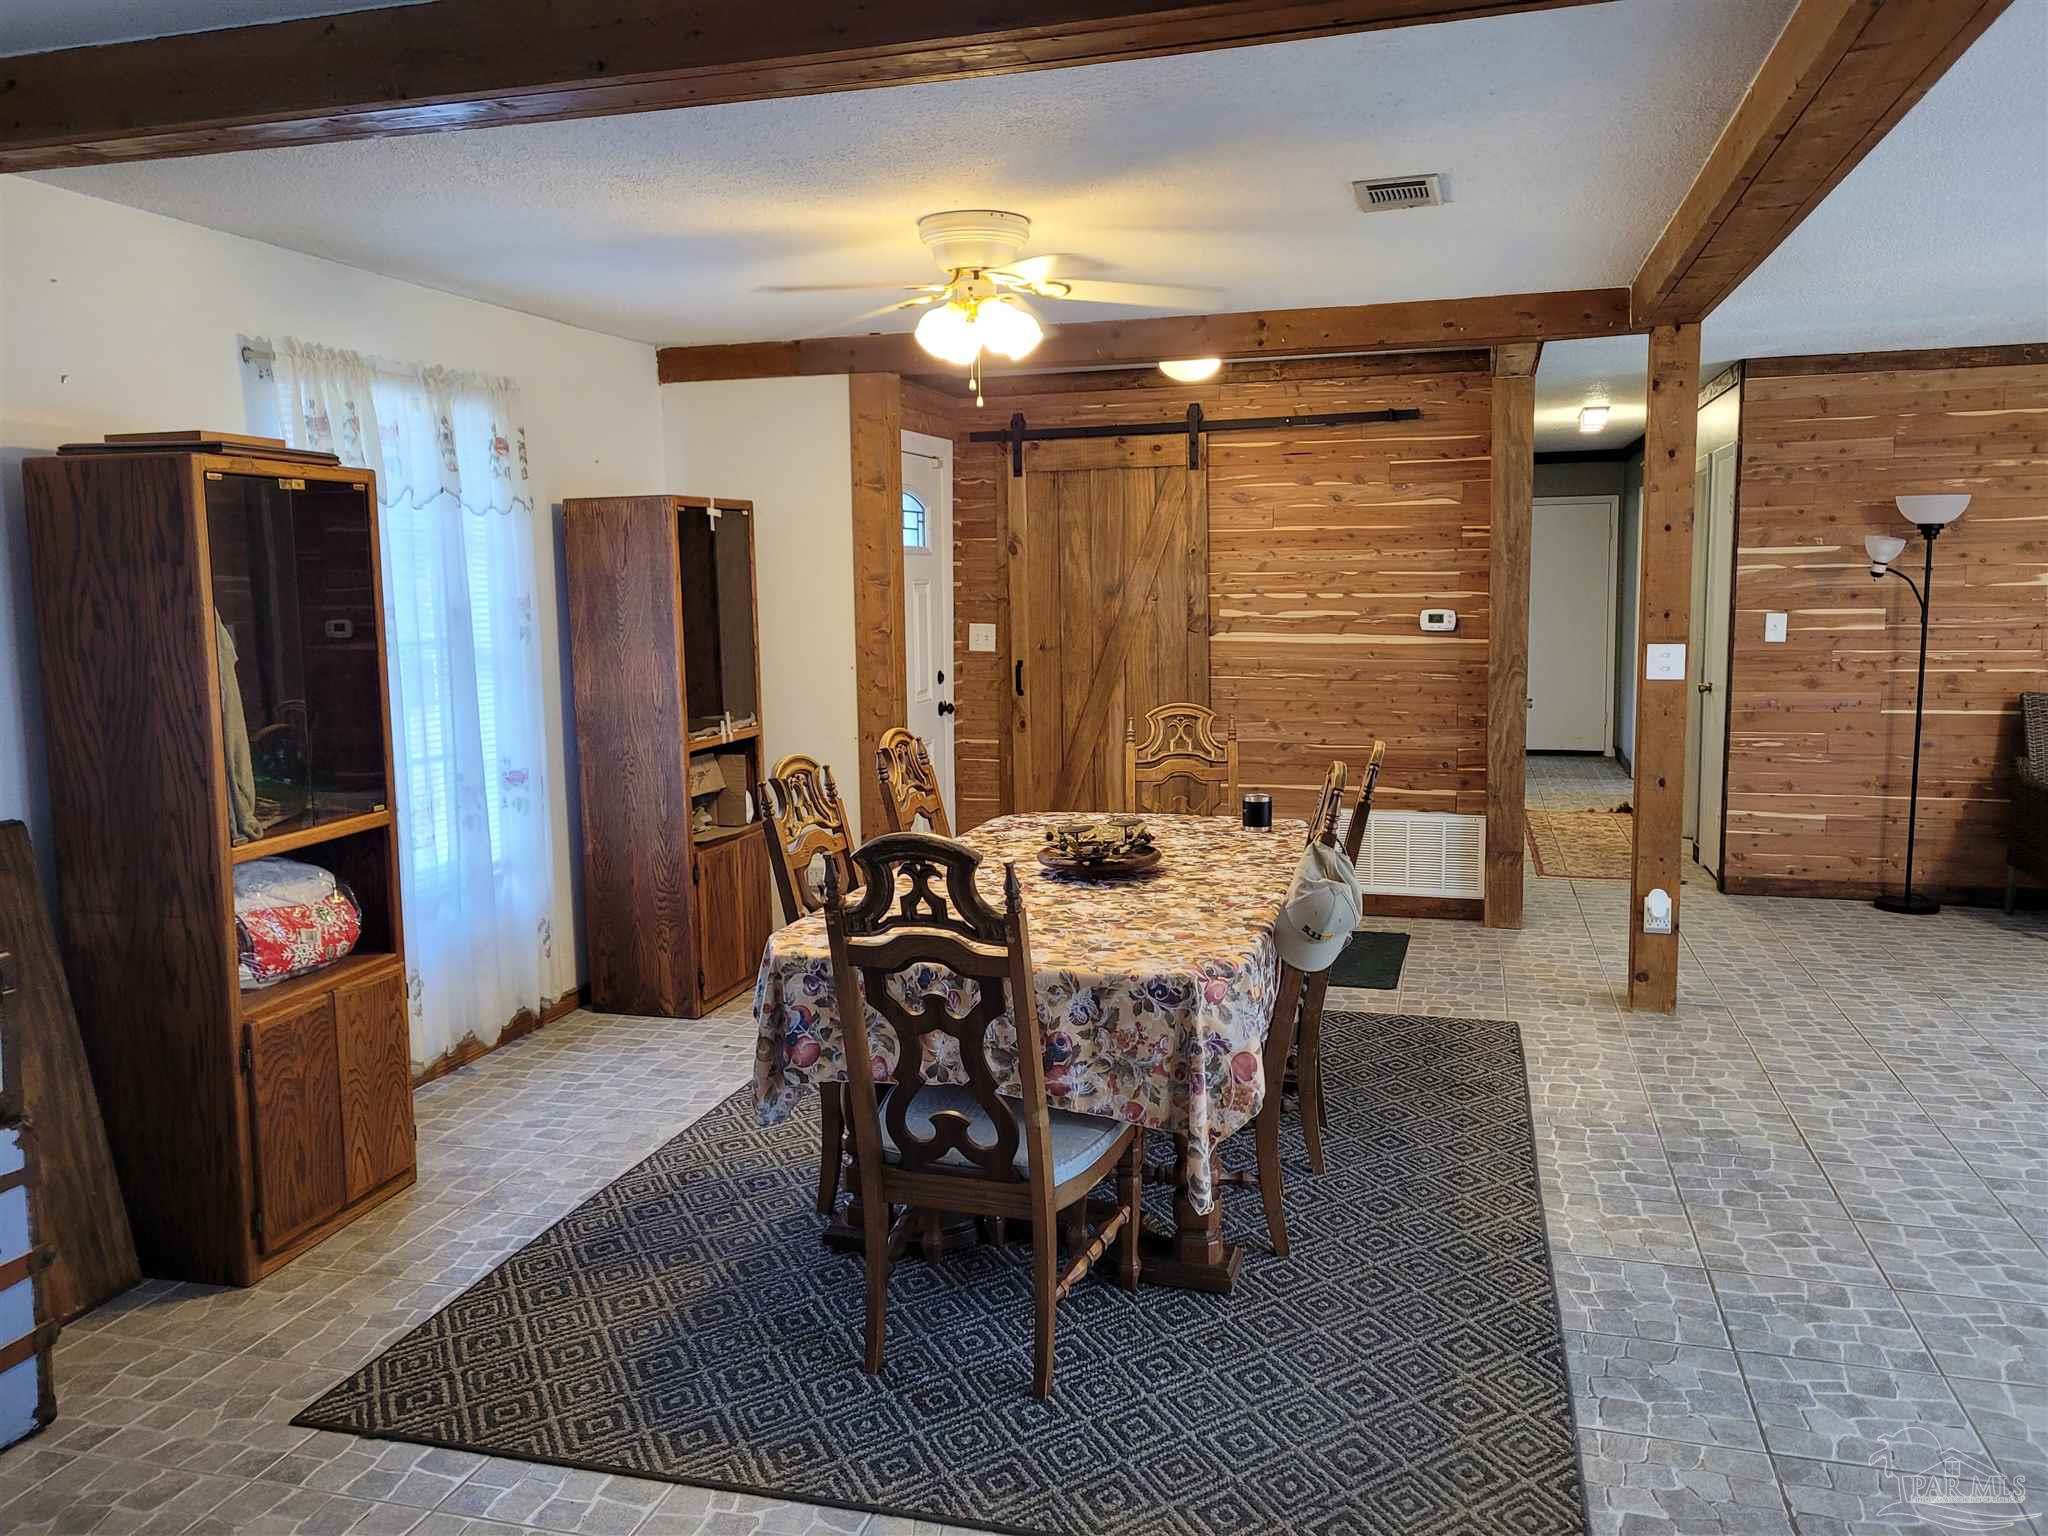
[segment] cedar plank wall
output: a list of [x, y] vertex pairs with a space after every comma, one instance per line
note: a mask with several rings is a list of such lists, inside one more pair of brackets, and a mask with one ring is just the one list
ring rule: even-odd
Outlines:
[[[2003, 890], [2010, 774], [2021, 745], [2016, 696], [2048, 687], [2048, 365], [1889, 369], [1776, 376], [1781, 364], [1751, 363], [1745, 382], [1741, 434], [1725, 876], [1730, 891], [1866, 896], [1902, 877], [1919, 607], [1896, 577], [1873, 585], [1861, 543], [1867, 532], [1909, 537], [1900, 565], [1919, 582], [1925, 547], [1892, 505], [1895, 494], [1957, 491], [1973, 495], [1963, 518], [1936, 541], [1916, 888], [1945, 892]], [[1790, 612], [1789, 643], [1762, 643], [1765, 611]]]
[[[1006, 583], [997, 554], [998, 479], [1009, 472], [1003, 446], [968, 442], [970, 431], [1002, 429], [1015, 410], [1037, 425], [1176, 420], [1197, 400], [1211, 419], [1419, 407], [1419, 422], [1209, 436], [1211, 704], [1238, 723], [1243, 785], [1273, 790], [1280, 815], [1306, 816], [1333, 756], [1362, 771], [1374, 735], [1389, 742], [1377, 807], [1485, 814], [1491, 376], [1486, 353], [1373, 356], [1333, 362], [1234, 365], [1206, 385], [1182, 386], [1121, 373], [1097, 390], [1078, 378], [992, 380], [986, 408], [920, 389], [917, 412], [930, 422], [950, 414], [955, 445], [956, 817], [963, 830], [1002, 812], [1007, 794], [1000, 739], [1007, 661]], [[1455, 606], [1461, 621], [1455, 636], [1422, 635], [1417, 615], [1426, 606]], [[967, 624], [997, 622], [997, 654], [969, 653]], [[905, 426], [912, 426], [912, 389], [905, 388]]]

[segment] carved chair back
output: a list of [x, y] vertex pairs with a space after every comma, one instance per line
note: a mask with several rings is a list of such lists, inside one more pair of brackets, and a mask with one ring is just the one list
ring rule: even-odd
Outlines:
[[804, 754], [790, 754], [777, 761], [765, 783], [758, 810], [766, 826], [771, 866], [786, 923], [820, 908], [824, 902], [822, 883], [813, 883], [812, 867], [820, 857], [836, 867], [842, 891], [857, 888], [860, 879], [851, 857], [854, 846], [847, 813], [829, 767]]
[[[829, 872], [826, 918], [842, 1030], [859, 1017], [892, 1033], [898, 1050], [893, 1090], [878, 1104], [872, 1051], [862, 1051], [848, 1029], [846, 1111], [863, 1167], [880, 1167], [883, 1116], [902, 1172], [938, 1173], [1011, 1184], [1021, 1183], [1015, 1153], [1024, 1146], [1031, 1183], [1048, 1183], [1052, 1169], [1041, 1028], [1035, 1008], [1027, 924], [1015, 864], [1005, 864], [1003, 909], [991, 907], [975, 885], [980, 854], [945, 837], [898, 831], [869, 840], [852, 855], [864, 883], [857, 895], [840, 900]], [[968, 1115], [950, 1108], [928, 1116], [932, 1134], [922, 1135], [908, 1120], [917, 1089], [934, 1069], [933, 1036], [950, 1037], [967, 1078], [966, 1089], [993, 1129], [993, 1142], [976, 1142]], [[1020, 1098], [1001, 1097], [992, 1051], [1007, 1051], [1008, 1040], [990, 1041], [991, 1027], [1007, 1014], [1012, 1018]]]
[[1341, 761], [1333, 761], [1326, 773], [1315, 810], [1310, 820], [1307, 843], [1321, 842], [1335, 848], [1337, 841], [1337, 825], [1348, 776], [1348, 766]]
[[1386, 742], [1375, 739], [1345, 836], [1344, 849], [1347, 857], [1355, 869], [1358, 864], [1371, 811], [1373, 797], [1386, 752]]
[[917, 816], [924, 815], [931, 832], [950, 839], [951, 829], [927, 746], [920, 738], [901, 726], [886, 731], [880, 739], [877, 754], [877, 773], [889, 828], [897, 832], [915, 831]]
[[1232, 814], [1238, 807], [1238, 743], [1234, 721], [1228, 722], [1219, 740], [1215, 711], [1199, 704], [1182, 702], [1165, 704], [1147, 712], [1145, 738], [1140, 742], [1135, 721], [1126, 722], [1126, 803], [1128, 811], [1185, 814]]

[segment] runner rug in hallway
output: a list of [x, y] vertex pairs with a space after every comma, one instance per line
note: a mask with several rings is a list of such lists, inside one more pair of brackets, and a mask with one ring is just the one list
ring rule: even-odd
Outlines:
[[1528, 842], [1536, 872], [1545, 877], [1588, 879], [1631, 879], [1633, 814], [1614, 811], [1548, 811], [1531, 809], [1526, 812]]
[[[305, 1411], [296, 1424], [1005, 1532], [1077, 1536], [1214, 1536], [1252, 1531], [1583, 1536], [1585, 1526], [1560, 1328], [1549, 1267], [1519, 1035], [1513, 1023], [1331, 1013], [1323, 1031], [1331, 1115], [1325, 1177], [1312, 1178], [1290, 1113], [1285, 1149], [1292, 1258], [1271, 1258], [1255, 1193], [1226, 1190], [1226, 1229], [1247, 1248], [1235, 1295], [1225, 1298], [1144, 1286], [1134, 1295], [1092, 1275], [1061, 1305], [1053, 1399], [1032, 1401], [1028, 1248], [980, 1248], [898, 1266], [892, 1280], [884, 1376], [860, 1372], [864, 1280], [857, 1258], [824, 1249], [814, 1208], [818, 1125], [808, 1113], [764, 1131], [745, 1092], [732, 1096]], [[1249, 1160], [1249, 1131], [1226, 1146], [1226, 1162]]]

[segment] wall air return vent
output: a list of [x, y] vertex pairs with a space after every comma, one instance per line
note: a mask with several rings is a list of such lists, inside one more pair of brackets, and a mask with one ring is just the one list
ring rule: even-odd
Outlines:
[[1360, 210], [1370, 213], [1441, 205], [1444, 201], [1441, 175], [1432, 174], [1355, 181], [1352, 185]]
[[1470, 899], [1484, 897], [1484, 816], [1375, 810], [1370, 819], [1357, 870], [1363, 890], [1368, 894]]

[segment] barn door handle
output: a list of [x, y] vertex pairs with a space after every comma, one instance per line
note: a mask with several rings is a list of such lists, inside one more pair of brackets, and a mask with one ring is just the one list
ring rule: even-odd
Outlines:
[[1014, 663], [1014, 686], [1015, 696], [1019, 698], [1024, 697], [1023, 664], [1021, 659]]

